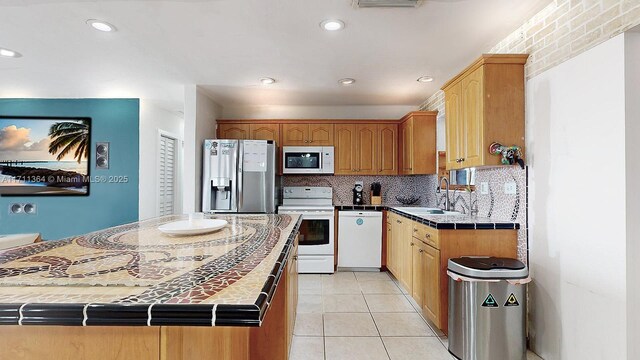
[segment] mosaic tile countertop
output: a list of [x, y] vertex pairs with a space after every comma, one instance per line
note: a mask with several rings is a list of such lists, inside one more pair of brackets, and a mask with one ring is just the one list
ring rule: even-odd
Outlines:
[[515, 222], [503, 222], [493, 219], [467, 215], [463, 214], [457, 215], [418, 215], [412, 214], [399, 210], [394, 207], [389, 207], [388, 210], [421, 223], [437, 229], [465, 229], [484, 230], [507, 229], [512, 229], [516, 230], [520, 228], [520, 224]]
[[335, 207], [341, 211], [357, 210], [370, 211], [381, 211], [386, 210], [391, 211], [413, 220], [438, 229], [473, 229], [480, 230], [485, 229], [489, 230], [498, 229], [520, 229], [520, 223], [507, 221], [504, 222], [493, 219], [481, 217], [473, 217], [465, 214], [453, 215], [421, 215], [411, 214], [398, 209], [399, 208], [415, 207], [420, 208], [419, 206], [411, 206], [390, 204], [386, 205], [336, 205]]
[[256, 215], [217, 215], [209, 217], [227, 220], [229, 224], [221, 230], [210, 234], [182, 237], [171, 237], [160, 232], [157, 226], [185, 218], [180, 216], [169, 216], [115, 227], [81, 236], [61, 240], [44, 242], [0, 251], [0, 325], [67, 325], [88, 326], [92, 325], [191, 326], [259, 326], [279, 281], [302, 219], [297, 215], [260, 214]]

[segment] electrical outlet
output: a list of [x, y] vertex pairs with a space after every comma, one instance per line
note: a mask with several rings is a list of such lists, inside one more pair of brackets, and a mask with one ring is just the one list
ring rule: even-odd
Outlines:
[[514, 182], [509, 182], [504, 184], [504, 193], [513, 195], [516, 194], [516, 183]]
[[480, 194], [487, 195], [485, 194], [489, 194], [489, 189], [488, 182], [481, 182], [480, 185]]

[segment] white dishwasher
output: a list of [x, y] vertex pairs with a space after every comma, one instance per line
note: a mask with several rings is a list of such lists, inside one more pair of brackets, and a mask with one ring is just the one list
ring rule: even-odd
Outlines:
[[377, 271], [381, 268], [382, 236], [382, 212], [378, 211], [339, 211], [338, 236], [338, 268], [348, 269], [358, 271]]

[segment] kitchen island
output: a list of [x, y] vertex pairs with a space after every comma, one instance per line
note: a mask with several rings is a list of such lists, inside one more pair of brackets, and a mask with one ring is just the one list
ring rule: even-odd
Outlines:
[[297, 300], [297, 235], [301, 219], [296, 215], [216, 215], [230, 223], [216, 233], [185, 237], [170, 237], [157, 230], [158, 225], [182, 219], [176, 215], [116, 227], [72, 238], [29, 245], [0, 252], [0, 358], [23, 359], [45, 358], [50, 359], [287, 359], [292, 334]]

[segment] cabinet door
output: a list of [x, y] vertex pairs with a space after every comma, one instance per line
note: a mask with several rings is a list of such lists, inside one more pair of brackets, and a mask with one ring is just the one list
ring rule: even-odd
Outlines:
[[396, 175], [398, 172], [398, 126], [395, 124], [380, 124], [378, 127], [378, 134], [377, 173], [380, 175]]
[[373, 175], [377, 174], [377, 167], [378, 147], [377, 124], [358, 124], [356, 127], [356, 142], [357, 146], [356, 153], [357, 159], [356, 163], [357, 167], [357, 173], [360, 175]]
[[395, 218], [394, 220], [390, 212], [388, 212], [387, 219], [387, 242], [386, 246], [387, 256], [387, 261], [386, 265], [388, 270], [395, 275], [396, 271], [395, 266], [395, 260], [393, 250], [394, 252], [393, 245], [394, 247], [393, 230]]
[[308, 137], [309, 144], [313, 146], [329, 146], [334, 145], [334, 124], [309, 124]]
[[463, 134], [461, 114], [462, 106], [462, 100], [461, 91], [462, 85], [460, 81], [459, 83], [450, 88], [445, 94], [445, 114], [446, 118], [445, 123], [446, 139], [446, 169], [448, 170], [461, 168], [461, 163], [457, 160], [463, 157], [461, 149], [461, 135]]
[[245, 140], [250, 138], [250, 124], [218, 124], [218, 139], [234, 139]]
[[254, 140], [271, 140], [276, 141], [278, 146], [280, 141], [280, 124], [269, 124], [251, 123], [250, 126], [250, 138]]
[[352, 124], [339, 124], [335, 126], [335, 166], [334, 170], [336, 174], [348, 175], [357, 173], [357, 162], [356, 125]]
[[413, 174], [413, 122], [410, 118], [401, 125], [402, 137], [402, 174]]
[[309, 145], [308, 141], [309, 135], [309, 124], [282, 124], [282, 146], [300, 146]]
[[464, 153], [462, 157], [463, 161], [461, 163], [464, 168], [482, 165], [483, 147], [483, 80], [483, 66], [476, 70], [467, 76], [461, 81], [462, 85], [463, 123], [463, 135]]
[[423, 255], [425, 245], [419, 240], [413, 237], [412, 258], [412, 296], [418, 305], [422, 308], [424, 299], [423, 300], [424, 292], [424, 255]]
[[411, 221], [405, 218], [402, 218], [401, 223], [401, 230], [399, 251], [400, 271], [401, 274], [399, 280], [400, 284], [404, 287], [406, 291], [410, 294], [412, 293], [412, 254], [413, 242]]
[[423, 266], [424, 270], [422, 272], [424, 276], [423, 301], [422, 307], [423, 313], [428, 319], [438, 326], [440, 326], [441, 322], [440, 316], [441, 312], [441, 306], [448, 306], [448, 304], [440, 304], [440, 251], [430, 246], [425, 245], [423, 255]]

